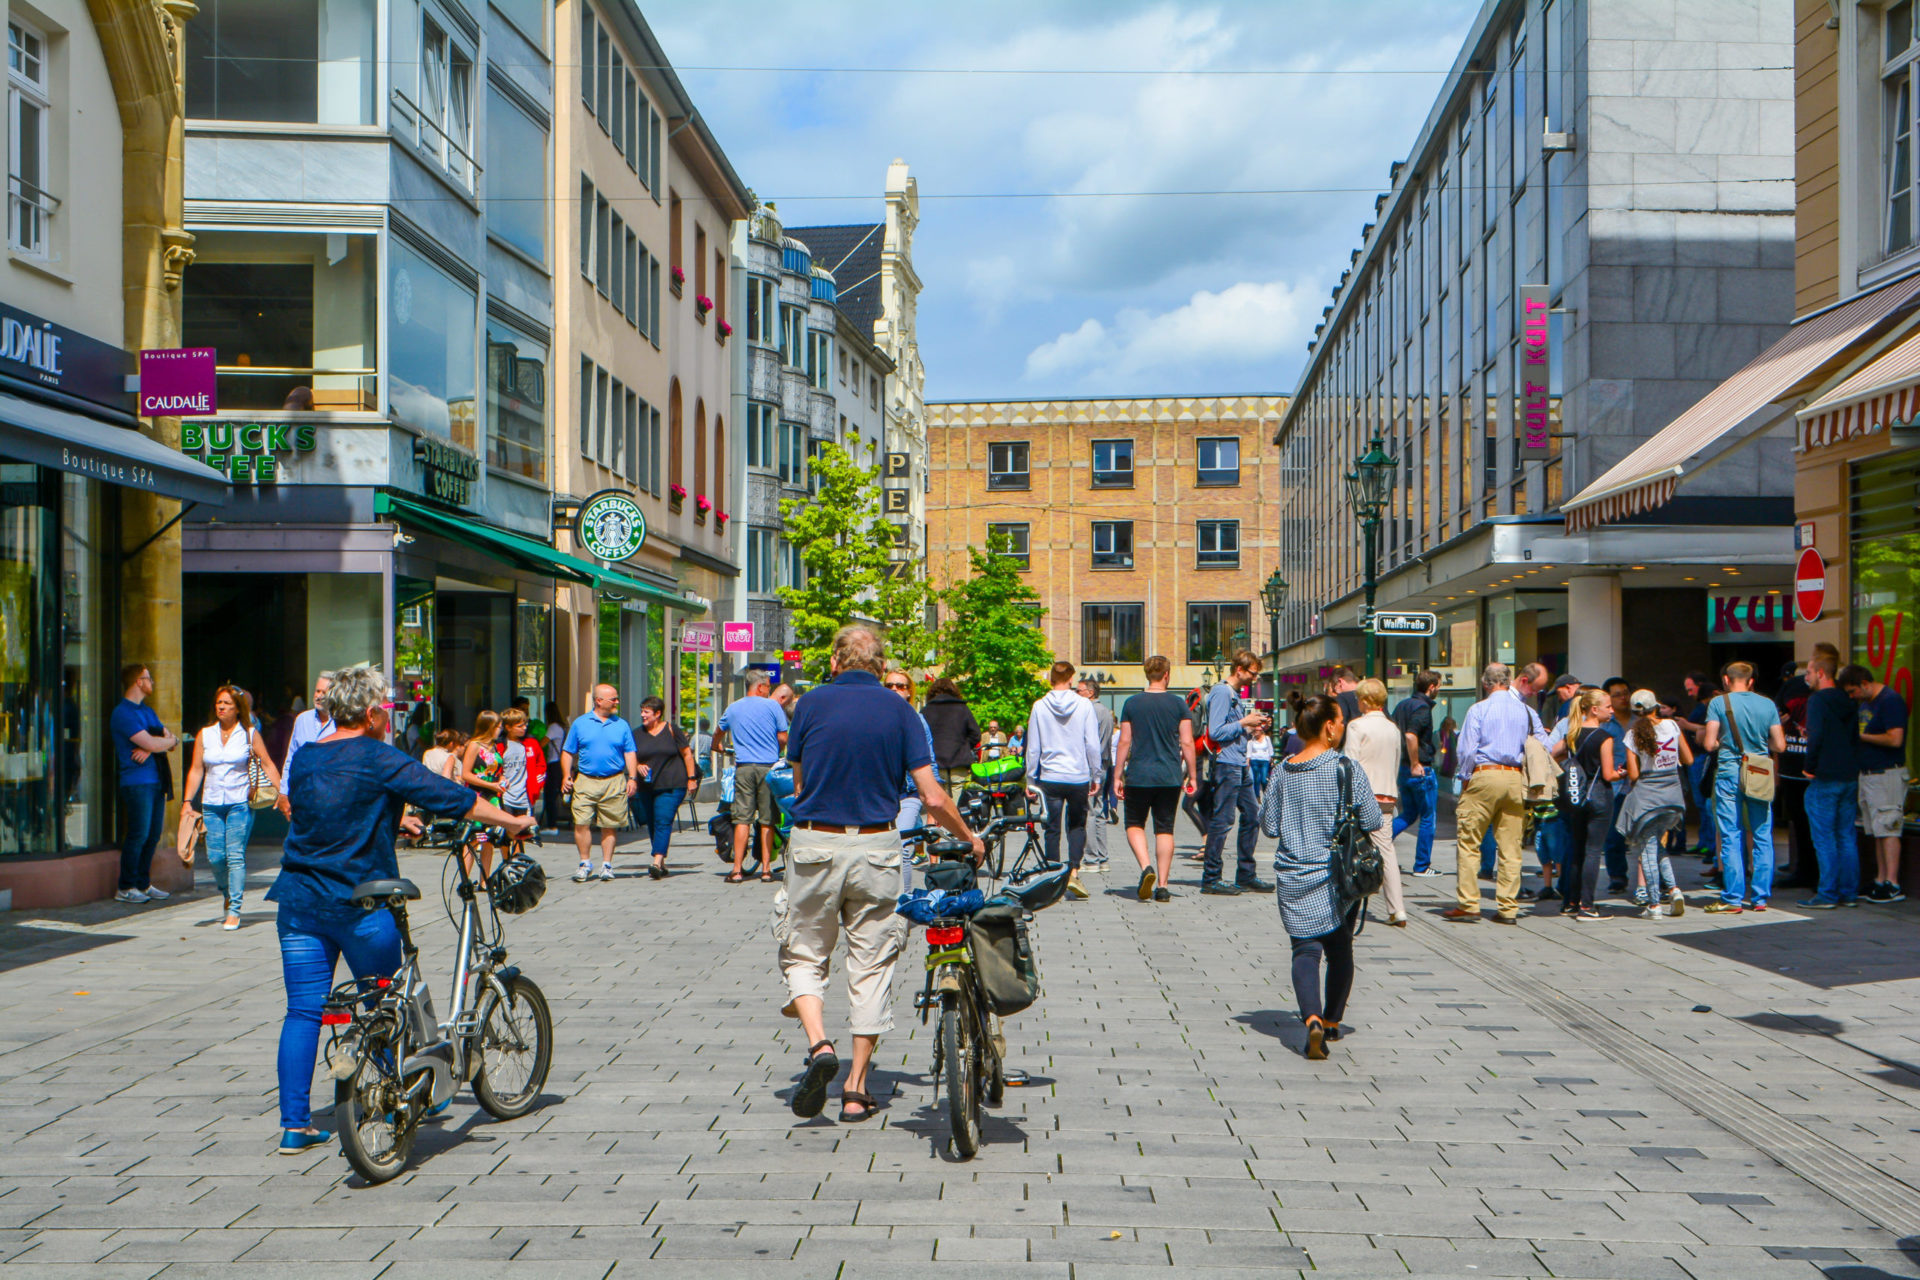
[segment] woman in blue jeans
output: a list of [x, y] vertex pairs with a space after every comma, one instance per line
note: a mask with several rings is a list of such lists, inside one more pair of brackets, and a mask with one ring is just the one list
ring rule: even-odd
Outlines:
[[666, 719], [664, 700], [654, 695], [641, 700], [639, 729], [635, 734], [635, 757], [639, 767], [639, 784], [631, 803], [647, 818], [651, 840], [652, 862], [648, 873], [657, 880], [667, 875], [666, 857], [676, 815], [688, 790], [690, 779], [699, 776], [691, 744], [685, 733]]
[[[226, 888], [227, 912], [223, 927], [226, 931], [238, 930], [246, 875], [245, 855], [254, 820], [250, 765], [256, 761], [273, 787], [280, 786], [280, 775], [267, 750], [263, 736], [254, 725], [249, 694], [233, 685], [222, 685], [215, 693], [212, 722], [196, 734], [185, 786], [184, 810], [190, 815], [197, 813], [206, 828], [208, 859], [218, 887]], [[192, 801], [196, 793], [202, 798], [197, 812]], [[182, 850], [182, 857], [191, 858], [190, 846]]]
[[[401, 940], [391, 914], [384, 907], [367, 912], [351, 904], [352, 889], [369, 880], [398, 877], [395, 841], [408, 803], [437, 816], [470, 818], [520, 834], [533, 828], [532, 817], [509, 815], [466, 788], [436, 774], [385, 741], [390, 693], [379, 668], [350, 668], [339, 673], [325, 696], [323, 709], [335, 731], [300, 750], [287, 774], [285, 798], [291, 809], [280, 873], [266, 897], [276, 903], [287, 1005], [279, 1042], [278, 1065], [283, 1154], [296, 1154], [328, 1140], [331, 1135], [311, 1127], [310, 1093], [324, 1002], [333, 985], [336, 963], [343, 953], [355, 978], [393, 974], [402, 961]], [[420, 823], [408, 818], [409, 833], [419, 834]]]

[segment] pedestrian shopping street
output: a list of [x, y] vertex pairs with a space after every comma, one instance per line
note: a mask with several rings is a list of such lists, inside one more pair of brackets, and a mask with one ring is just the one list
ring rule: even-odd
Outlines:
[[[874, 1087], [885, 1108], [866, 1125], [795, 1121], [785, 1098], [805, 1052], [774, 973], [767, 885], [725, 886], [703, 835], [678, 839], [669, 880], [651, 882], [630, 845], [613, 884], [567, 882], [570, 849], [546, 849], [553, 887], [536, 911], [509, 921], [508, 945], [552, 1001], [558, 1042], [546, 1103], [522, 1122], [491, 1123], [465, 1093], [416, 1146], [412, 1170], [383, 1188], [361, 1188], [334, 1145], [280, 1157], [273, 1067], [282, 996], [266, 872], [252, 877], [245, 929], [225, 935], [203, 870], [195, 897], [136, 910], [103, 903], [0, 922], [0, 1276], [191, 1277], [784, 1276], [850, 1279], [902, 1275], [1128, 1277], [1171, 1267], [1184, 1275], [1691, 1277], [1701, 1280], [1920, 1275], [1920, 1161], [1920, 905], [1651, 921], [1523, 916], [1521, 928], [1443, 925], [1452, 879], [1409, 879], [1411, 927], [1369, 926], [1359, 940], [1351, 1035], [1323, 1062], [1306, 1062], [1273, 901], [1199, 897], [1196, 864], [1180, 859], [1170, 904], [1139, 904], [1123, 850], [1086, 902], [1064, 902], [1038, 917], [1042, 1001], [1009, 1024], [1013, 1063], [1031, 1075], [989, 1118], [978, 1158], [955, 1162], [930, 1089], [931, 1038], [909, 1015], [924, 945], [913, 940], [896, 986], [899, 1029], [882, 1043]], [[443, 974], [451, 931], [437, 913], [435, 859], [416, 852], [400, 862], [427, 893], [413, 915], [431, 973]], [[330, 1128], [326, 1079], [316, 1083], [316, 1124]]]

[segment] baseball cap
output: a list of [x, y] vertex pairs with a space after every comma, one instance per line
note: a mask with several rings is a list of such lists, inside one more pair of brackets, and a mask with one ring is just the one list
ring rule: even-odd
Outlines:
[[1551, 687], [1554, 692], [1568, 687], [1576, 688], [1581, 687], [1581, 681], [1571, 674], [1563, 674], [1554, 681]]
[[1641, 689], [1633, 692], [1630, 698], [1630, 708], [1635, 711], [1644, 713], [1657, 710], [1660, 704], [1657, 696], [1653, 691], [1646, 689]]

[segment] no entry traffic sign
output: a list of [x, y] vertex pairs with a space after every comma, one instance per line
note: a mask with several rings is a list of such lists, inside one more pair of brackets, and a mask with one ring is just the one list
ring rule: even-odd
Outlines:
[[1817, 620], [1823, 611], [1826, 591], [1826, 580], [1824, 560], [1815, 547], [1806, 547], [1801, 551], [1796, 564], [1794, 591], [1795, 603], [1799, 621], [1810, 622]]

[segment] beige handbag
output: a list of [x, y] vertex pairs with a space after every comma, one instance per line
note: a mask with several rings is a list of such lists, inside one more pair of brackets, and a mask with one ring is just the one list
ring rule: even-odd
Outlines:
[[1753, 755], [1747, 753], [1737, 720], [1731, 708], [1730, 697], [1723, 696], [1721, 700], [1740, 760], [1739, 782], [1742, 794], [1755, 801], [1771, 804], [1775, 798], [1777, 778], [1776, 763], [1770, 754]]
[[[279, 800], [279, 790], [271, 780], [258, 758], [250, 753], [248, 759], [249, 789], [248, 804], [251, 809], [262, 810], [276, 806]], [[251, 730], [249, 746], [251, 748]]]
[[184, 864], [190, 867], [194, 864], [196, 852], [204, 852], [206, 831], [203, 819], [198, 813], [183, 806], [176, 841], [176, 852]]

